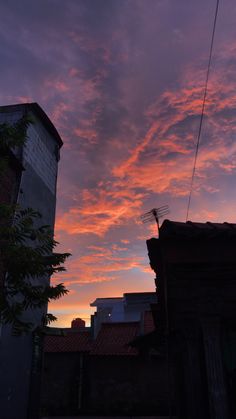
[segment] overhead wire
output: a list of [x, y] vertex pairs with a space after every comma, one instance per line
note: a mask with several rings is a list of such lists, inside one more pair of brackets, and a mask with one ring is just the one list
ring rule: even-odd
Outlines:
[[209, 77], [212, 58], [212, 55], [214, 42], [216, 26], [217, 19], [219, 6], [219, 0], [216, 0], [216, 7], [215, 11], [213, 27], [211, 40], [209, 56], [205, 83], [204, 87], [204, 91], [202, 107], [200, 120], [198, 133], [195, 152], [193, 167], [192, 176], [191, 178], [190, 189], [187, 208], [186, 221], [188, 220], [189, 213], [192, 195], [194, 180], [196, 169], [197, 160], [200, 142], [202, 127], [204, 115], [206, 101]]

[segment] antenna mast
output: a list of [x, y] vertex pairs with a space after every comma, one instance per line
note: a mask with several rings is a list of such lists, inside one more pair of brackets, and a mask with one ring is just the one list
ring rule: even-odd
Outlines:
[[143, 223], [147, 223], [153, 221], [153, 217], [154, 218], [157, 224], [158, 232], [158, 237], [159, 235], [160, 224], [159, 219], [161, 218], [169, 213], [169, 209], [168, 205], [165, 205], [158, 208], [154, 208], [148, 212], [147, 212], [140, 217]]

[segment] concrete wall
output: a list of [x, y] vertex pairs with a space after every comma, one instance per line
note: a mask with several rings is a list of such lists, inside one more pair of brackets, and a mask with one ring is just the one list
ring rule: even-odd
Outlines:
[[[156, 357], [146, 358], [119, 356], [107, 357], [89, 356], [85, 357], [83, 363], [82, 381], [80, 381], [81, 367], [79, 354], [73, 353], [45, 353], [42, 401], [42, 414], [46, 416], [83, 414], [90, 415], [129, 415], [160, 415], [168, 413], [168, 396], [167, 373], [165, 359]], [[79, 404], [79, 382], [82, 382], [81, 400]]]
[[[25, 148], [29, 151], [28, 156], [24, 149], [22, 162], [25, 168], [22, 174], [18, 192], [17, 202], [23, 208], [30, 207], [38, 211], [43, 215], [40, 224], [49, 224], [53, 230], [55, 216], [56, 194], [57, 160], [55, 149], [57, 145], [56, 141], [47, 132], [39, 120], [35, 117], [35, 122], [28, 132], [28, 144]], [[31, 369], [33, 348], [33, 335], [14, 337], [9, 326], [2, 326], [0, 341], [0, 404], [2, 413], [1, 417], [5, 419], [25, 419], [29, 417], [27, 412], [30, 394], [30, 389], [32, 385]], [[35, 326], [40, 325], [42, 316], [44, 310], [31, 311], [27, 313], [26, 318], [33, 322]], [[5, 119], [10, 122], [14, 122], [23, 114], [18, 111], [16, 113], [0, 114], [0, 123]], [[52, 174], [52, 167], [54, 167], [54, 171]], [[41, 138], [37, 137], [38, 132]]]
[[165, 362], [166, 361], [162, 358], [121, 357], [99, 357], [91, 356], [89, 367], [89, 391], [90, 397], [88, 409], [90, 414], [137, 415], [144, 415], [163, 414], [168, 412], [167, 377]]
[[113, 323], [120, 322], [124, 322], [141, 321], [142, 313], [147, 310], [150, 311], [150, 303], [156, 303], [156, 293], [126, 293], [123, 297], [113, 298], [99, 298], [95, 300], [96, 301], [90, 305], [93, 307], [97, 307], [97, 310], [94, 315], [93, 320], [94, 333], [94, 337], [96, 337], [100, 329], [102, 323], [112, 322]]
[[[46, 353], [44, 356], [43, 379], [43, 383], [41, 403], [41, 409], [42, 415], [71, 415], [76, 414], [79, 410], [80, 404], [84, 406], [85, 401], [88, 396], [87, 379], [87, 367], [86, 356], [76, 353]], [[80, 381], [82, 385], [80, 397], [79, 396]]]

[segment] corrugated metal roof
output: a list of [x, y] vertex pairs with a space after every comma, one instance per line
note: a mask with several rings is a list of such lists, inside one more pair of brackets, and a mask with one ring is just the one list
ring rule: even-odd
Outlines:
[[72, 332], [67, 332], [65, 336], [51, 336], [49, 335], [45, 336], [44, 345], [44, 351], [47, 352], [89, 352], [91, 348], [91, 335], [90, 331], [74, 331], [74, 328]]
[[102, 324], [101, 328], [95, 341], [92, 347], [90, 354], [93, 355], [131, 355], [133, 356], [138, 354], [137, 350], [129, 346], [129, 343], [138, 335], [140, 326], [140, 322], [129, 322], [127, 323], [123, 322], [121, 323], [106, 323]]

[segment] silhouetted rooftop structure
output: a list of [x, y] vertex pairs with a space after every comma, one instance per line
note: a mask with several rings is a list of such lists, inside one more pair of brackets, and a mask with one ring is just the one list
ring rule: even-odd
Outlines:
[[216, 236], [219, 238], [224, 238], [236, 237], [236, 224], [226, 222], [222, 223], [216, 223], [208, 222], [204, 223], [188, 221], [186, 223], [182, 222], [178, 222], [167, 220], [165, 220], [162, 225], [160, 229], [160, 235], [162, 239], [167, 238], [195, 238], [212, 238]]
[[127, 322], [103, 323], [97, 336], [94, 340], [92, 337], [91, 328], [69, 328], [57, 329], [53, 328], [53, 330], [58, 330], [58, 333], [54, 335], [49, 334], [45, 336], [44, 348], [44, 352], [88, 352], [92, 355], [138, 355], [138, 351], [129, 344], [138, 336], [144, 335], [153, 331], [154, 329], [154, 324], [151, 311], [145, 311], [142, 316], [140, 322]]
[[[58, 143], [58, 144], [61, 148], [63, 144], [63, 142], [57, 130], [52, 122], [44, 111], [38, 103], [34, 102], [31, 103], [17, 104], [2, 106], [0, 106], [0, 114], [9, 114], [9, 116], [12, 114], [17, 115], [15, 114], [19, 113], [21, 117], [23, 114], [31, 112], [39, 118], [47, 130], [53, 137]], [[6, 117], [5, 120], [8, 120], [8, 122], [15, 122], [15, 120], [11, 120]], [[1, 116], [0, 119], [2, 119]]]
[[[155, 323], [157, 327], [157, 332], [135, 342], [140, 345], [152, 343], [156, 336], [157, 347], [162, 337], [166, 341], [166, 350], [168, 354], [170, 377], [175, 383], [175, 393], [178, 418], [225, 419], [236, 417], [235, 391], [236, 387], [236, 366], [235, 344], [236, 322], [236, 224], [226, 223], [197, 223], [189, 221], [185, 223], [165, 220], [161, 226], [158, 239], [153, 238], [147, 241], [150, 264], [156, 275], [156, 283], [158, 296]], [[170, 399], [175, 396], [171, 394]]]

